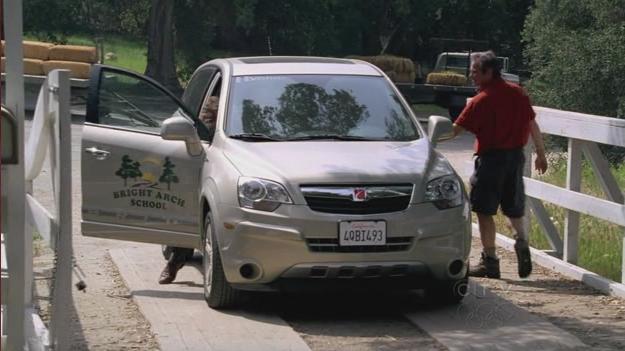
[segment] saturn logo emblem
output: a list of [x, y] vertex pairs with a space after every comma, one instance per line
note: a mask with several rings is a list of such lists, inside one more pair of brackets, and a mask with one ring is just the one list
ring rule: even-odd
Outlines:
[[352, 194], [352, 200], [355, 202], [362, 202], [367, 200], [367, 190], [364, 188], [354, 188]]

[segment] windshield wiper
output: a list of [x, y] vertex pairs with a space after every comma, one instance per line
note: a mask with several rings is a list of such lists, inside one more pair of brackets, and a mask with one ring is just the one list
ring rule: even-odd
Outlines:
[[371, 138], [360, 136], [341, 135], [335, 134], [324, 134], [320, 135], [312, 135], [297, 137], [286, 139], [288, 141], [294, 141], [317, 140], [333, 140], [354, 141], [382, 141], [387, 139], [377, 138]]
[[231, 138], [245, 140], [266, 141], [283, 141], [283, 139], [280, 139], [274, 138], [265, 134], [259, 133], [243, 133], [239, 134], [236, 134], [228, 136]]

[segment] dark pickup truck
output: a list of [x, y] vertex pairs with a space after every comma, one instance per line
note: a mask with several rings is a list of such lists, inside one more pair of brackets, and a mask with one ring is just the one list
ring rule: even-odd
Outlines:
[[[446, 108], [453, 122], [462, 111], [466, 103], [467, 98], [474, 96], [477, 92], [477, 88], [473, 85], [457, 85], [397, 83], [396, 85], [406, 100], [411, 104], [434, 104]], [[449, 72], [461, 75], [467, 76], [469, 71], [470, 58], [471, 52], [445, 52], [438, 55], [434, 72]], [[509, 73], [509, 59], [506, 57], [499, 57], [501, 65], [502, 76], [505, 80], [519, 84], [519, 76]]]

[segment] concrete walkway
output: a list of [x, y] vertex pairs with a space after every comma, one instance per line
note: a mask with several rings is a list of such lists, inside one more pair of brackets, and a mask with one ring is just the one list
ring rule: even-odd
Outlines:
[[303, 351], [310, 350], [304, 341], [280, 318], [274, 315], [252, 313], [241, 311], [223, 313], [209, 308], [203, 298], [202, 275], [197, 269], [181, 269], [175, 283], [170, 285], [161, 285], [157, 283], [159, 273], [165, 263], [158, 245], [129, 244], [130, 248], [110, 250], [110, 253], [139, 308], [149, 322], [162, 350], [182, 351], [201, 350], [257, 350], [278, 351], [282, 350]]
[[[238, 310], [225, 313], [210, 309], [203, 299], [201, 274], [199, 270], [187, 268], [180, 271], [176, 283], [169, 285], [157, 284], [158, 275], [165, 262], [158, 246], [143, 244], [129, 244], [128, 248], [110, 250], [111, 255], [138, 306], [149, 322], [162, 350], [310, 350], [302, 338], [280, 317], [269, 312]], [[581, 349], [587, 347], [575, 336], [493, 294], [485, 287], [471, 282], [468, 296], [461, 305], [447, 308], [426, 308], [408, 313], [405, 317], [449, 350], [562, 350]]]

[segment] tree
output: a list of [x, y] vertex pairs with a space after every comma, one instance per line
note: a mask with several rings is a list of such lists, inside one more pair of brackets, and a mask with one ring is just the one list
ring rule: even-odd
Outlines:
[[[532, 78], [527, 86], [535, 103], [549, 107], [614, 117], [625, 118], [625, 59], [625, 25], [625, 0], [604, 0], [588, 1], [566, 0], [537, 0], [527, 19], [523, 36], [526, 46], [525, 55], [532, 72]], [[623, 151], [613, 150], [608, 155], [614, 163], [623, 158]]]
[[529, 88], [536, 102], [558, 108], [603, 115], [625, 117], [625, 62], [623, 58], [625, 54], [625, 0], [600, 0], [589, 2], [567, 0], [561, 1], [544, 1], [537, 1], [528, 18], [523, 36], [527, 45], [526, 56], [533, 73]]
[[163, 165], [163, 171], [159, 179], [159, 182], [167, 183], [167, 190], [170, 190], [171, 184], [172, 183], [178, 183], [179, 179], [175, 174], [173, 170], [173, 168], [176, 166], [170, 161], [169, 157], [165, 157], [165, 162]]
[[133, 165], [133, 172], [135, 172], [131, 175], [136, 183], [137, 177], [143, 176], [142, 172], [140, 170], [140, 163], [138, 162], [134, 162]]
[[148, 25], [148, 42], [147, 65], [145, 74], [159, 82], [176, 95], [182, 95], [182, 88], [177, 76], [174, 53], [174, 24], [173, 16], [174, 6], [174, 1], [170, 0], [152, 0]]
[[127, 155], [122, 156], [122, 163], [120, 169], [117, 170], [115, 174], [123, 179], [124, 179], [124, 186], [127, 186], [127, 178], [133, 178], [136, 182], [136, 178], [142, 176], [142, 172], [140, 170], [140, 162], [135, 162]]
[[175, 2], [174, 15], [176, 34], [176, 48], [177, 58], [181, 58], [177, 62], [178, 73], [181, 80], [187, 81], [198, 66], [208, 61], [213, 58], [211, 49], [215, 40], [215, 25], [217, 20], [222, 17], [216, 15], [211, 6], [215, 2], [202, 0], [178, 0]]

